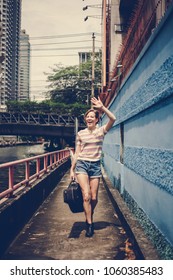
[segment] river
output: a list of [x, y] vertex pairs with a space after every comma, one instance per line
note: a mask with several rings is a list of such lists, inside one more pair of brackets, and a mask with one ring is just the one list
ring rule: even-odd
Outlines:
[[[44, 146], [41, 144], [37, 145], [32, 145], [20, 146], [6, 147], [0, 148], [0, 164], [21, 159], [27, 158], [33, 156], [39, 155], [45, 153]], [[3, 169], [0, 169], [0, 192], [8, 187], [8, 172], [7, 168]], [[18, 166], [18, 167], [15, 171], [15, 182], [16, 182], [22, 178], [24, 178], [24, 170], [23, 166]]]

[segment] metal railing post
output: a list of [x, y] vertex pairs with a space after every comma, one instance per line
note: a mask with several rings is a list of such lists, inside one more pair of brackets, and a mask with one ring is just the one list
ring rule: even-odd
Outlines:
[[38, 178], [39, 178], [40, 166], [40, 159], [39, 157], [36, 161], [36, 173]]
[[13, 195], [13, 191], [14, 179], [14, 166], [10, 166], [9, 169], [9, 189], [12, 190], [9, 196], [12, 196]]
[[29, 183], [30, 171], [29, 161], [28, 160], [25, 164], [25, 178], [27, 182], [26, 181], [26, 186], [29, 186]]
[[[46, 156], [48, 155], [44, 156], [44, 169], [46, 173], [48, 169], [48, 156]], [[51, 158], [51, 155], [50, 156]]]

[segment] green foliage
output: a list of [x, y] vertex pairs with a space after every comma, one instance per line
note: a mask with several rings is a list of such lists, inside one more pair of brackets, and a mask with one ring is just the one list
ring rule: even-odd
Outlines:
[[24, 112], [22, 113], [27, 112], [27, 113], [31, 112], [36, 111], [38, 106], [37, 105], [38, 103], [37, 102], [29, 101], [22, 102], [16, 101], [7, 101], [6, 104], [8, 113], [9, 112]]
[[69, 104], [75, 103], [77, 99], [76, 98], [75, 90], [76, 86], [76, 80], [78, 75], [78, 71], [76, 66], [72, 66], [64, 67], [61, 65], [56, 65], [56, 68], [53, 69], [53, 74], [49, 76], [48, 75], [48, 80], [51, 81], [50, 89], [49, 93], [51, 97], [51, 100], [55, 102]]
[[85, 112], [90, 108], [88, 107], [90, 106], [77, 103], [74, 103], [70, 110], [70, 114], [73, 116], [77, 116], [76, 117], [81, 115], [84, 114], [85, 114]]
[[88, 106], [79, 103], [69, 104], [54, 102], [50, 100], [49, 100], [44, 101], [39, 103], [31, 101], [22, 102], [14, 101], [8, 101], [6, 105], [7, 105], [7, 111], [13, 113], [30, 113], [35, 114], [33, 113], [44, 114], [50, 114], [48, 113], [55, 114], [63, 115], [80, 116], [82, 113], [83, 115], [87, 109], [88, 111]]
[[[91, 88], [92, 70], [92, 60], [88, 60], [87, 62], [82, 64], [78, 66], [70, 66], [66, 67], [61, 65], [57, 65], [52, 69], [52, 73], [48, 77], [48, 81], [51, 82], [49, 88], [49, 92], [50, 100], [46, 100], [41, 102], [31, 101], [20, 102], [18, 101], [9, 101], [6, 103], [8, 112], [19, 113], [17, 112], [28, 113], [43, 113], [47, 114], [49, 113], [62, 115], [67, 114], [75, 116], [79, 116], [85, 113], [89, 109], [90, 103]], [[95, 59], [95, 77], [94, 81], [95, 95], [97, 95], [97, 91], [100, 86], [101, 76], [101, 52], [96, 54]]]
[[[92, 72], [92, 60], [88, 60], [87, 62], [82, 64], [78, 66], [70, 66], [66, 67], [61, 65], [57, 65], [52, 69], [52, 73], [48, 75], [48, 81], [51, 82], [50, 87], [49, 94], [52, 101], [60, 103], [71, 104], [78, 103], [85, 104], [89, 104], [90, 96], [91, 92]], [[101, 83], [101, 52], [95, 54], [95, 76], [94, 83], [95, 93], [97, 94], [99, 88]]]

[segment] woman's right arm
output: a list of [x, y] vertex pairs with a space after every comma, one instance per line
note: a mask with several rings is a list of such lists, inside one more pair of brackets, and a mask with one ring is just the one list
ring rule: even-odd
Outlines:
[[70, 177], [73, 181], [75, 178], [75, 168], [78, 156], [81, 150], [81, 149], [80, 145], [77, 145], [76, 147], [75, 154], [74, 154], [71, 166], [70, 173]]

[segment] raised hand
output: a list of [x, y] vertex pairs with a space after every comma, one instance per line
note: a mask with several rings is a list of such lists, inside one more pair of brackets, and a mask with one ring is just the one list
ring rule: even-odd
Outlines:
[[98, 96], [98, 100], [96, 97], [92, 97], [91, 99], [92, 105], [93, 103], [94, 108], [99, 110], [103, 108], [103, 104], [99, 97]]

